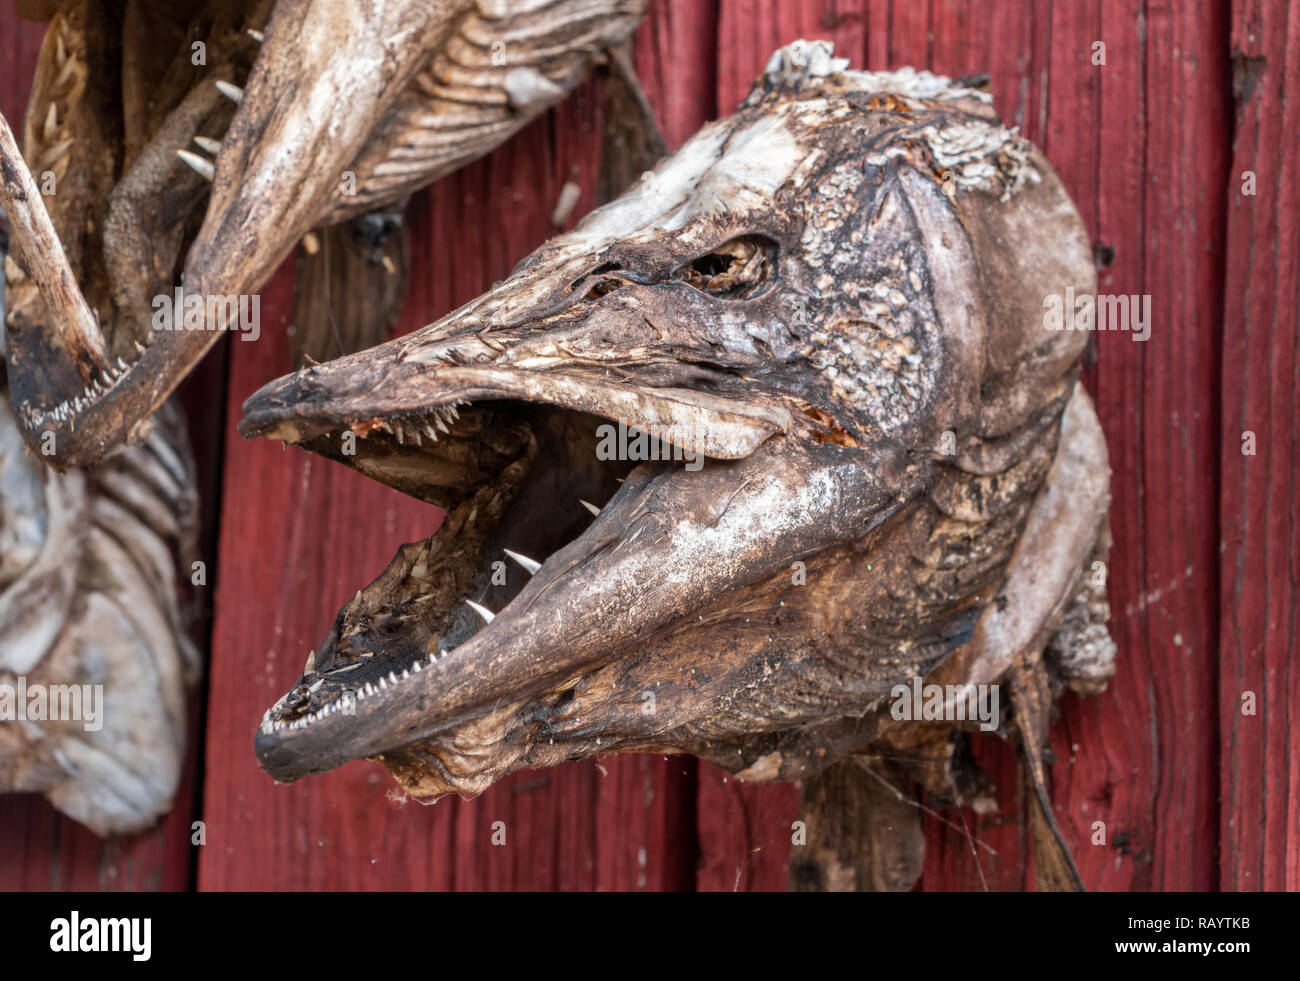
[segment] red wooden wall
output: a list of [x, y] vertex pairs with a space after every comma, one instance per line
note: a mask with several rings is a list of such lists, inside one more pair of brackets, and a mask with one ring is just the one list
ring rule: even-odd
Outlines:
[[[1102, 292], [1152, 295], [1151, 339], [1102, 333], [1090, 375], [1114, 467], [1110, 585], [1120, 671], [1106, 694], [1088, 701], [1067, 696], [1053, 731], [1055, 811], [1090, 889], [1300, 889], [1300, 692], [1294, 657], [1299, 626], [1300, 492], [1296, 492], [1300, 225], [1300, 3], [1292, 0], [655, 0], [637, 39], [637, 64], [671, 146], [740, 100], [772, 49], [799, 37], [831, 39], [856, 68], [924, 67], [955, 76], [988, 70], [1001, 114], [1044, 148], [1072, 192], [1097, 244]], [[268, 325], [259, 343], [225, 342], [185, 391], [204, 468], [210, 530], [211, 680], [196, 701], [195, 772], [176, 811], [152, 833], [102, 844], [31, 797], [0, 798], [0, 888], [207, 889], [783, 889], [798, 798], [792, 786], [748, 786], [690, 758], [618, 757], [514, 775], [475, 801], [403, 802], [383, 770], [365, 763], [283, 788], [257, 770], [251, 739], [264, 708], [290, 684], [343, 601], [384, 567], [398, 543], [427, 535], [438, 513], [311, 456], [235, 436], [242, 399], [288, 366], [293, 274], [286, 266], [263, 294]], [[566, 180], [584, 188], [575, 218], [593, 206], [602, 109], [595, 82], [494, 154], [418, 195], [411, 207], [414, 274], [400, 330], [412, 330], [476, 295], [552, 232], [548, 217]], [[928, 848], [922, 890], [1030, 888], [1023, 800], [1013, 754], [992, 739], [976, 745], [977, 757], [1003, 790], [998, 815], [926, 810]], [[20, 116], [40, 28], [17, 25], [8, 2], [0, 7], [0, 111]], [[207, 845], [190, 847], [189, 825], [204, 820]], [[491, 823], [506, 821], [507, 845], [490, 845]], [[1242, 714], [1243, 693], [1253, 693], [1257, 714]], [[1254, 433], [1255, 455], [1242, 454], [1244, 432]]]

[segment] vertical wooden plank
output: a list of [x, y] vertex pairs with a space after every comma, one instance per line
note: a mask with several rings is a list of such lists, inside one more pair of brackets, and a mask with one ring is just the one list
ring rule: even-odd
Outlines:
[[199, 858], [200, 889], [444, 888], [451, 886], [449, 806], [422, 807], [395, 801], [388, 775], [368, 764], [355, 764], [321, 778], [286, 787], [276, 786], [258, 770], [251, 743], [262, 713], [297, 675], [311, 647], [320, 640], [341, 603], [387, 564], [397, 543], [428, 534], [440, 516], [436, 509], [399, 498], [354, 473], [268, 442], [242, 442], [234, 431], [243, 399], [289, 363], [288, 318], [292, 313], [293, 270], [288, 263], [263, 291], [261, 336], [258, 341], [233, 343], [226, 429], [225, 483], [218, 560], [209, 573], [217, 594], [208, 711], [204, 805], [207, 840]]
[[[1115, 545], [1110, 559], [1111, 630], [1119, 646], [1119, 674], [1100, 699], [1065, 698], [1053, 738], [1057, 763], [1052, 769], [1056, 814], [1088, 887], [1111, 889], [1205, 889], [1212, 884], [1216, 817], [1216, 734], [1211, 719], [1216, 642], [1214, 556], [1218, 323], [1224, 218], [1212, 189], [1222, 184], [1224, 134], [1222, 4], [1157, 5], [1106, 1], [1035, 6], [1023, 13], [1032, 47], [1017, 53], [990, 37], [991, 71], [998, 108], [1046, 151], [1073, 195], [1099, 247], [1099, 292], [1153, 296], [1151, 341], [1137, 344], [1128, 333], [1099, 333], [1095, 390], [1111, 453]], [[927, 866], [926, 889], [948, 874]], [[994, 9], [993, 21], [1008, 21], [1011, 3]], [[997, 774], [1007, 815], [1006, 772]], [[938, 62], [936, 70], [952, 73], [960, 69]], [[952, 883], [969, 888], [969, 874]]]
[[1237, 127], [1227, 181], [1228, 237], [1224, 310], [1222, 451], [1221, 658], [1219, 717], [1223, 734], [1221, 770], [1222, 801], [1219, 887], [1228, 890], [1300, 890], [1300, 671], [1296, 667], [1300, 538], [1300, 492], [1297, 488], [1297, 403], [1300, 399], [1300, 358], [1297, 354], [1297, 271], [1300, 266], [1300, 3], [1289, 1], [1233, 0], [1231, 44]]
[[[1222, 192], [1230, 118], [1225, 91], [1227, 6], [1222, 0], [1146, 6], [1133, 21], [1115, 20], [1144, 41], [1145, 159], [1140, 170], [1110, 169], [1102, 157], [1101, 199], [1113, 208], [1112, 190], [1144, 181], [1141, 209], [1112, 219], [1121, 226], [1141, 215], [1141, 267], [1117, 253], [1114, 269], [1129, 271], [1130, 283], [1102, 284], [1103, 292], [1142, 293], [1152, 297], [1151, 336], [1145, 344], [1114, 331], [1099, 336], [1097, 395], [1115, 469], [1113, 519], [1118, 519], [1110, 571], [1138, 572], [1137, 590], [1116, 589], [1113, 604], [1114, 635], [1121, 650], [1121, 669], [1106, 698], [1099, 730], [1112, 743], [1129, 726], [1146, 734], [1144, 753], [1121, 756], [1137, 772], [1129, 813], [1119, 819], [1135, 829], [1124, 860], [1133, 859], [1132, 873], [1093, 885], [1161, 890], [1204, 890], [1217, 882], [1212, 862], [1217, 836], [1216, 664], [1218, 659], [1218, 421], [1225, 216]], [[1113, 851], [1119, 843], [1113, 821], [1107, 838]], [[1103, 138], [1115, 119], [1100, 120]], [[1107, 714], [1116, 701], [1124, 702], [1123, 711]], [[1111, 241], [1104, 217], [1099, 236]], [[1139, 467], [1126, 465], [1137, 454]]]
[[717, 43], [718, 21], [717, 0], [657, 0], [650, 4], [649, 14], [636, 35], [634, 57], [639, 78], [653, 104], [668, 148], [673, 150], [716, 115]]
[[18, 19], [13, 4], [8, 4], [0, 13], [0, 111], [9, 122], [15, 133], [21, 133], [21, 124], [24, 117], [41, 42], [45, 32], [45, 24]]
[[698, 800], [699, 856], [697, 887], [700, 891], [750, 892], [755, 891], [784, 891], [787, 886], [794, 822], [798, 820], [799, 788], [794, 784], [747, 784], [715, 766], [701, 763]]

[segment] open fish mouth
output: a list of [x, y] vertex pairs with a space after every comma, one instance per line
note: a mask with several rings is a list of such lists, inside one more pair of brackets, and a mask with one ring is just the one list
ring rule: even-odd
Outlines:
[[[264, 769], [286, 782], [363, 757], [381, 762], [411, 793], [479, 792], [510, 771], [615, 751], [685, 751], [756, 779], [793, 779], [873, 739], [864, 725], [899, 681], [924, 676], [967, 643], [1000, 583], [1055, 454], [1060, 412], [1070, 397], [1081, 340], [1041, 330], [1041, 283], [1090, 283], [1087, 237], [1046, 162], [999, 122], [979, 94], [930, 76], [848, 74], [834, 61], [801, 67], [781, 51], [735, 116], [708, 125], [621, 196], [538, 249], [484, 295], [420, 331], [272, 382], [245, 402], [241, 434], [282, 440], [347, 465], [397, 490], [448, 509], [444, 524], [427, 540], [402, 547], [386, 571], [344, 607], [297, 683], [266, 715], [255, 744]], [[1057, 248], [1033, 252], [1032, 275], [995, 245], [1021, 234], [1048, 214]], [[650, 433], [660, 453], [607, 452], [605, 427]], [[934, 164], [955, 155], [969, 165], [953, 188]]]
[[[615, 747], [604, 724], [581, 711], [584, 684], [623, 652], [681, 616], [681, 572], [696, 560], [666, 529], [697, 517], [664, 509], [721, 478], [727, 462], [705, 456], [748, 454], [789, 419], [774, 408], [683, 391], [664, 395], [571, 375], [445, 366], [417, 371], [427, 387], [423, 407], [390, 393], [404, 388], [399, 371], [363, 395], [337, 361], [271, 384], [246, 402], [242, 434], [284, 440], [341, 462], [398, 490], [446, 508], [446, 519], [427, 540], [402, 546], [387, 569], [345, 605], [296, 684], [265, 714], [256, 742], [257, 754], [271, 776], [287, 782], [363, 756], [382, 760], [412, 791], [475, 793], [519, 765], [543, 765]], [[720, 570], [716, 591], [695, 587], [698, 603], [734, 583], [741, 569]], [[616, 418], [587, 411], [616, 405], [625, 411]], [[640, 692], [633, 692], [624, 710], [640, 710]]]

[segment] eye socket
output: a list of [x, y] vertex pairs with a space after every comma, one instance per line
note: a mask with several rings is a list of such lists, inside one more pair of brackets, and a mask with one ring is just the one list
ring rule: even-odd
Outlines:
[[762, 293], [775, 274], [776, 242], [761, 236], [749, 235], [733, 239], [677, 268], [671, 278], [682, 281], [696, 289], [715, 297], [736, 300], [750, 299]]

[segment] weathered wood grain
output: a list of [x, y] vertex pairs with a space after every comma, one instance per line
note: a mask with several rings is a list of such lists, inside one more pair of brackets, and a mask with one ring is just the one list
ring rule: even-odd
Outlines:
[[[1219, 887], [1229, 890], [1298, 890], [1300, 881], [1300, 671], [1295, 662], [1300, 630], [1300, 490], [1297, 485], [1300, 366], [1297, 280], [1300, 269], [1300, 4], [1286, 0], [1234, 0], [1231, 41], [1235, 95], [1235, 131], [1226, 189], [1228, 237], [1224, 307], [1221, 518], [1222, 522], [1219, 723], [1222, 735]], [[1248, 432], [1254, 436], [1254, 455], [1246, 455]], [[1255, 193], [1247, 194], [1251, 174]]]

